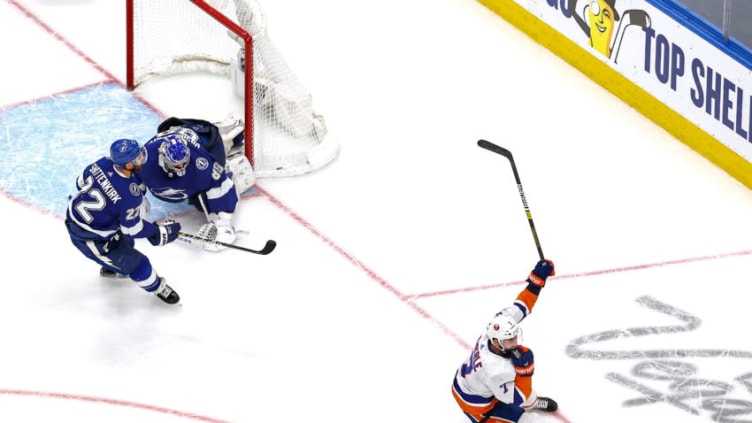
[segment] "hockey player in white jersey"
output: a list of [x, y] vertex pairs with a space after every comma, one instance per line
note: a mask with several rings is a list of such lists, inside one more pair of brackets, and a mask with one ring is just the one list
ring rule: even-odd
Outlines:
[[540, 260], [527, 279], [528, 284], [517, 297], [513, 305], [503, 309], [495, 315], [477, 341], [469, 357], [456, 372], [452, 388], [453, 396], [464, 413], [474, 423], [484, 422], [525, 423], [531, 422], [531, 416], [525, 411], [532, 410], [551, 412], [558, 410], [558, 404], [548, 397], [538, 397], [532, 385], [532, 377], [534, 373], [534, 359], [532, 350], [519, 344], [523, 332], [518, 324], [531, 312], [548, 277], [555, 274], [554, 263], [549, 260]]

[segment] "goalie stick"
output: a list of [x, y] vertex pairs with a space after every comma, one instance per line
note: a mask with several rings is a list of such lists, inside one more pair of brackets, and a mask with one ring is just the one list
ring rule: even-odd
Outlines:
[[511, 151], [485, 140], [480, 139], [477, 143], [480, 147], [503, 156], [509, 160], [523, 205], [540, 259], [544, 261], [544, 255], [542, 249], [528, 204], [525, 195], [518, 171]]
[[269, 254], [275, 249], [276, 245], [276, 241], [272, 240], [268, 240], [262, 249], [258, 250], [218, 241], [211, 241], [195, 235], [182, 232], [178, 232], [178, 236], [183, 240], [189, 243], [192, 243], [192, 241], [198, 241], [204, 243], [212, 243], [223, 246], [229, 248], [240, 250], [256, 254], [265, 255]]

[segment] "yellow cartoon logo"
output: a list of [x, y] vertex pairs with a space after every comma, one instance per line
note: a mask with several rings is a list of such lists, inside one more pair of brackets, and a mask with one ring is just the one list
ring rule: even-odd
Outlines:
[[589, 39], [589, 45], [606, 57], [611, 58], [614, 52], [614, 61], [616, 61], [621, 42], [627, 29], [631, 26], [650, 27], [650, 18], [645, 11], [635, 9], [626, 11], [621, 16], [615, 5], [616, 0], [591, 0], [583, 6], [578, 7], [578, 0], [569, 0], [569, 12]]

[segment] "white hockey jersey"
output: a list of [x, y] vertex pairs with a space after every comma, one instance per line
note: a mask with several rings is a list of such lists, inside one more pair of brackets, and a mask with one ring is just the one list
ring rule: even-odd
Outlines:
[[[470, 356], [457, 370], [453, 386], [453, 395], [463, 410], [470, 415], [480, 415], [489, 411], [499, 401], [525, 408], [533, 407], [538, 397], [532, 387], [532, 377], [534, 370], [533, 352], [520, 344], [512, 357], [508, 358], [496, 354], [488, 348], [489, 336], [484, 332], [478, 339]], [[532, 309], [537, 299], [537, 295], [525, 289], [520, 293], [512, 306], [505, 308], [498, 313], [509, 315], [518, 323], [522, 321]]]

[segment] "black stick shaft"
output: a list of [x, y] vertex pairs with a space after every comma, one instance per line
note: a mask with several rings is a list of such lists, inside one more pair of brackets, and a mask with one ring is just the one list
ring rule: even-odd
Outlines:
[[528, 205], [521, 181], [512, 153], [509, 150], [485, 140], [478, 140], [478, 146], [485, 149], [501, 155], [505, 157], [509, 160], [523, 205], [528, 221], [540, 259], [544, 261], [544, 256], [540, 242], [534, 224], [532, 215]]
[[269, 254], [275, 249], [276, 245], [276, 241], [272, 240], [268, 240], [265, 245], [261, 250], [257, 250], [218, 241], [210, 241], [195, 235], [190, 234], [182, 232], [178, 232], [179, 237], [189, 240], [193, 240], [201, 242], [208, 242], [223, 246], [228, 248], [240, 250], [256, 254], [265, 255]]

